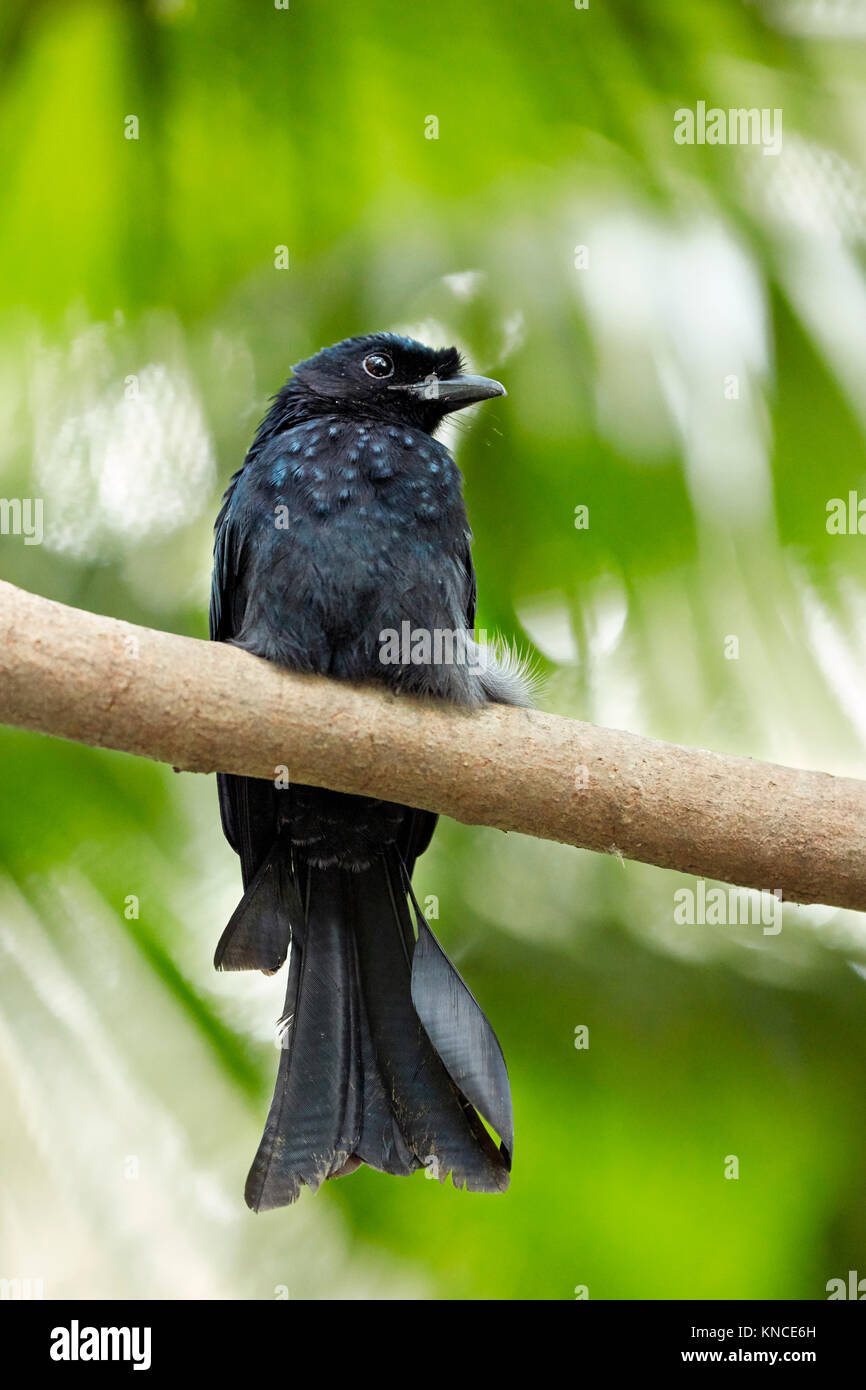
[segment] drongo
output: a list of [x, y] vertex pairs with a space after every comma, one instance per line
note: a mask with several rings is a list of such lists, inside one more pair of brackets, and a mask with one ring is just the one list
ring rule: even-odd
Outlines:
[[[297, 784], [218, 776], [223, 832], [240, 858], [244, 895], [218, 943], [217, 969], [277, 971], [290, 958], [277, 1083], [262, 1140], [246, 1183], [246, 1201], [256, 1211], [289, 1204], [307, 1187], [367, 1165], [400, 1176], [423, 1167], [472, 1191], [501, 1192], [508, 1186], [513, 1140], [510, 1088], [501, 1048], [481, 1008], [431, 932], [411, 890], [412, 868], [434, 833], [436, 815], [382, 800]], [[489, 701], [528, 705], [530, 682], [519, 662], [474, 642], [476, 586], [460, 470], [435, 433], [447, 414], [506, 391], [497, 381], [465, 373], [456, 348], [435, 349], [391, 333], [346, 339], [297, 364], [259, 428], [242, 468], [231, 479], [217, 520], [209, 633], [286, 668], [477, 707]]]

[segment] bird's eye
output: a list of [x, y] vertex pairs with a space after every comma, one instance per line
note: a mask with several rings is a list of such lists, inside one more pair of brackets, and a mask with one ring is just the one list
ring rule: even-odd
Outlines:
[[381, 379], [388, 377], [393, 374], [394, 367], [392, 359], [386, 353], [374, 353], [367, 356], [363, 362], [364, 371], [372, 377]]

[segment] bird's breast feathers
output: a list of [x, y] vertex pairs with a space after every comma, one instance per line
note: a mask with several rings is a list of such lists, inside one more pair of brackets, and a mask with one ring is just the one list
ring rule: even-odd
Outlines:
[[[444, 446], [423, 433], [377, 422], [324, 419], [297, 426], [274, 438], [243, 470], [231, 504], [245, 532], [254, 531], [243, 633], [237, 635], [244, 646], [285, 665], [431, 690], [431, 679], [414, 669], [432, 663], [438, 633], [466, 633], [469, 621], [468, 530], [459, 471]], [[435, 681], [445, 695], [456, 674], [444, 670]], [[425, 662], [425, 638], [417, 633], [430, 633], [430, 659]], [[455, 680], [463, 692], [465, 672]]]

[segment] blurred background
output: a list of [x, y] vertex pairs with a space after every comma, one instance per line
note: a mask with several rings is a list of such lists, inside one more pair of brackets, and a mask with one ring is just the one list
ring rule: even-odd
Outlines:
[[[547, 678], [544, 707], [654, 737], [844, 774], [866, 776], [864, 536], [828, 531], [828, 502], [866, 497], [866, 9], [861, 0], [708, 0], [478, 4], [238, 0], [7, 0], [0, 13], [0, 496], [44, 501], [43, 543], [0, 535], [0, 575], [39, 594], [143, 624], [204, 637], [212, 526], [221, 492], [291, 363], [348, 334], [391, 328], [464, 349], [474, 368], [500, 376], [510, 392], [451, 436], [465, 475], [480, 590], [479, 626], [533, 650]], [[275, 1077], [283, 978], [214, 975], [211, 952], [240, 894], [239, 866], [221, 836], [214, 782], [110, 753], [0, 730], [0, 1277], [39, 1280], [45, 1297], [569, 1299], [583, 1286], [591, 1299], [824, 1298], [828, 1279], [866, 1272], [866, 920], [851, 911], [785, 907], [782, 930], [676, 923], [674, 892], [695, 880], [608, 857], [444, 822], [417, 872], [420, 895], [438, 900], [435, 929], [492, 1018], [510, 1066], [517, 1132], [512, 1189], [503, 1199], [363, 1171], [286, 1210], [253, 1217], [241, 1197]], [[781, 111], [782, 147], [676, 143], [674, 112], [698, 105]]]

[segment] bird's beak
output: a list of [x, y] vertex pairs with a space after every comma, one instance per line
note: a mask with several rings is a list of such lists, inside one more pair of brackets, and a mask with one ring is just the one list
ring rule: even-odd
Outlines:
[[480, 376], [467, 374], [454, 377], [441, 379], [433, 377], [424, 382], [401, 386], [395, 386], [390, 389], [402, 389], [417, 397], [442, 403], [446, 414], [479, 401], [507, 394], [505, 387], [496, 380]]

